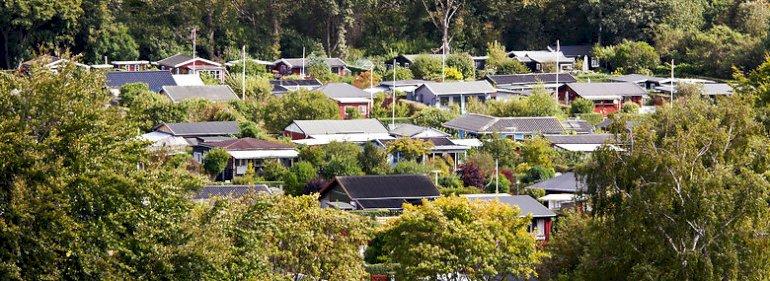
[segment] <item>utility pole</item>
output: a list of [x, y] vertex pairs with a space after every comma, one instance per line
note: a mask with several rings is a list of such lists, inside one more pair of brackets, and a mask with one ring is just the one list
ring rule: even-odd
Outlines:
[[372, 62], [372, 65], [370, 66], [369, 77], [370, 75], [370, 79], [369, 96], [370, 94], [369, 108], [367, 111], [367, 117], [371, 117], [371, 112], [373, 108], [373, 69], [374, 65]]
[[674, 95], [674, 78], [674, 67], [675, 69], [674, 59], [672, 59], [671, 62], [671, 71], [670, 75], [671, 80], [670, 87], [670, 102], [673, 103]]
[[196, 58], [196, 49], [197, 27], [193, 27], [192, 32], [191, 30], [192, 44], [192, 57], [195, 58]]
[[244, 44], [242, 47], [242, 59], [243, 63], [242, 76], [242, 85], [241, 89], [242, 95], [242, 100], [245, 100], [245, 94], [246, 90], [245, 86], [246, 76], [246, 69], [247, 65], [246, 60], [246, 47]]
[[446, 68], [445, 64], [446, 58], [446, 46], [443, 46], [442, 49], [442, 82], [445, 82], [445, 74]]
[[303, 46], [302, 62], [301, 75], [304, 80], [305, 77], [305, 47]]
[[396, 60], [394, 57], [393, 64], [393, 79], [392, 100], [391, 104], [392, 112], [392, 116], [391, 129], [395, 129], [395, 121], [396, 91]]
[[556, 43], [556, 47], [555, 58], [556, 67], [555, 84], [556, 84], [555, 93], [557, 100], [560, 98], [558, 98], [559, 78], [559, 74], [560, 70], [559, 61], [560, 43], [558, 39], [557, 39]]

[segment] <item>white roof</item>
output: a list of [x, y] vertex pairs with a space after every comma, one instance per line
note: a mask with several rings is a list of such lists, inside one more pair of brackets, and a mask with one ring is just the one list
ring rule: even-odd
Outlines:
[[469, 139], [450, 139], [454, 144], [459, 145], [471, 147], [481, 147], [482, 145], [481, 141], [479, 139], [471, 138]]
[[125, 65], [142, 64], [149, 64], [150, 62], [146, 60], [135, 60], [133, 61], [112, 61], [111, 64], [116, 65]]
[[145, 133], [139, 137], [147, 141], [153, 142], [152, 147], [158, 147], [179, 146], [187, 146], [190, 144], [182, 137], [176, 137], [172, 135], [166, 133], [154, 131], [155, 132]]
[[203, 86], [205, 85], [198, 74], [176, 74], [172, 76], [178, 87], [179, 86]]
[[369, 103], [370, 101], [370, 99], [366, 98], [332, 98], [335, 100], [341, 103]]
[[538, 200], [543, 201], [563, 201], [561, 202], [568, 201], [575, 201], [579, 196], [575, 194], [569, 194], [566, 193], [562, 194], [551, 194], [538, 198]]
[[296, 150], [282, 149], [277, 150], [258, 150], [236, 151], [227, 151], [231, 156], [236, 159], [253, 159], [276, 158], [294, 158], [298, 157], [298, 153]]

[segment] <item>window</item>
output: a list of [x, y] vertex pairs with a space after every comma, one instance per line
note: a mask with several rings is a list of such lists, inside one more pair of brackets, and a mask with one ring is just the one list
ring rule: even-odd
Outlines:
[[592, 68], [596, 68], [600, 66], [599, 63], [599, 61], [597, 59], [589, 58], [591, 62], [591, 64], [590, 62]]
[[447, 97], [440, 97], [440, 105], [443, 106], [448, 106], [449, 104], [449, 98]]

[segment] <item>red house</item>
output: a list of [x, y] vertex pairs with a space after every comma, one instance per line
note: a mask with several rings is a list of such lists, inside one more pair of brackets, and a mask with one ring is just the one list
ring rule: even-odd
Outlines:
[[318, 88], [317, 90], [322, 92], [326, 96], [336, 101], [339, 109], [340, 119], [351, 119], [352, 116], [348, 116], [348, 109], [352, 109], [360, 113], [361, 116], [365, 117], [369, 117], [370, 113], [371, 98], [371, 94], [349, 84], [343, 83], [331, 83]]
[[[307, 74], [307, 68], [310, 62], [309, 58], [283, 58], [274, 62], [272, 66], [272, 72], [282, 76], [283, 75], [294, 75]], [[348, 71], [347, 65], [342, 59], [336, 58], [323, 58], [330, 69], [332, 73], [339, 75], [346, 75]]]
[[643, 98], [647, 96], [646, 90], [639, 86], [633, 83], [623, 82], [614, 83], [613, 81], [607, 83], [571, 83], [564, 85], [559, 88], [559, 101], [565, 104], [569, 104], [577, 98], [583, 98], [594, 102], [594, 112], [606, 115], [620, 110], [623, 103], [630, 101], [642, 105]]
[[162, 70], [168, 70], [175, 74], [198, 74], [205, 73], [210, 75], [223, 82], [225, 78], [225, 69], [222, 64], [198, 57], [192, 57], [180, 54], [175, 55], [161, 60], [154, 63]]

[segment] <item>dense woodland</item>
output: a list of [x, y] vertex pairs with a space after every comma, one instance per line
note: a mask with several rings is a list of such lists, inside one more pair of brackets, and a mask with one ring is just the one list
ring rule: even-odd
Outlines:
[[442, 44], [444, 25], [440, 18], [452, 9], [439, 9], [438, 2], [446, 2], [459, 7], [449, 20], [446, 37], [451, 52], [485, 53], [488, 42], [499, 41], [509, 50], [542, 49], [560, 40], [562, 44], [614, 45], [625, 40], [649, 42], [665, 61], [675, 59], [693, 67], [693, 73], [730, 78], [732, 64], [747, 70], [757, 66], [768, 46], [767, 40], [770, 5], [764, 0], [567, 0], [463, 1], [407, 0], [309, 0], [287, 1], [261, 0], [157, 0], [82, 0], [48, 1], [3, 1], [0, 7], [0, 67], [11, 68], [41, 52], [67, 49], [76, 54], [82, 53], [87, 63], [101, 62], [105, 56], [110, 60], [159, 59], [180, 52], [191, 53], [191, 32], [197, 30], [197, 55], [220, 60], [237, 58], [241, 45], [246, 45], [252, 57], [268, 60], [301, 56], [303, 47], [310, 52], [345, 58], [350, 64], [363, 57], [375, 57], [398, 53], [438, 52]]

